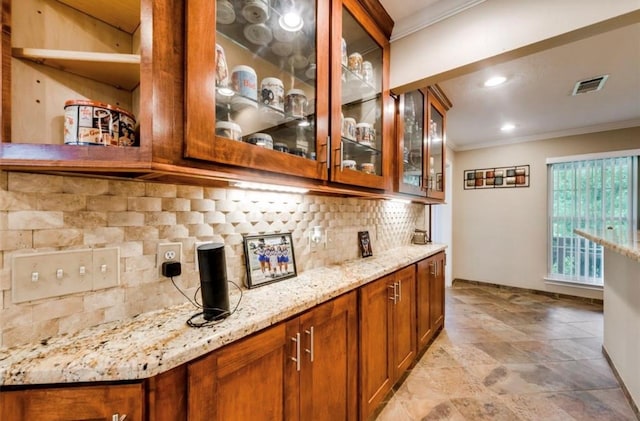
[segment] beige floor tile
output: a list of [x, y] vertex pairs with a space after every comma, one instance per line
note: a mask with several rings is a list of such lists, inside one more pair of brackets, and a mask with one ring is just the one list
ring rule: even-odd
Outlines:
[[440, 333], [381, 411], [377, 419], [385, 421], [449, 421], [518, 420], [543, 421], [636, 420], [634, 414], [602, 353], [602, 306], [573, 300], [561, 299], [489, 286], [462, 283], [446, 290], [446, 310], [445, 327]]

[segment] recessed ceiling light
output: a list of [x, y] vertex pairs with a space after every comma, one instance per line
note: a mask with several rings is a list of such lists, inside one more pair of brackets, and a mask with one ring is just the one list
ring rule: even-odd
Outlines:
[[485, 81], [484, 86], [486, 87], [490, 87], [497, 86], [503, 83], [507, 80], [506, 77], [502, 76], [494, 76]]
[[508, 132], [514, 130], [516, 126], [512, 123], [506, 123], [501, 127], [501, 131], [506, 132]]

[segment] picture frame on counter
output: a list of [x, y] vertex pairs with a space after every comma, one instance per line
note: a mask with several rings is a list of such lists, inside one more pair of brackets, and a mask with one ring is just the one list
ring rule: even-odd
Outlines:
[[359, 231], [358, 234], [358, 238], [360, 251], [363, 258], [372, 256], [373, 255], [370, 238], [368, 231]]
[[530, 165], [519, 165], [517, 166], [488, 168], [464, 170], [464, 190], [470, 190], [504, 188], [529, 187], [530, 173]]
[[246, 284], [247, 288], [253, 288], [274, 282], [279, 281], [297, 276], [297, 267], [295, 261], [294, 248], [291, 233], [274, 233], [270, 234], [245, 236], [243, 238], [246, 269], [247, 273]]

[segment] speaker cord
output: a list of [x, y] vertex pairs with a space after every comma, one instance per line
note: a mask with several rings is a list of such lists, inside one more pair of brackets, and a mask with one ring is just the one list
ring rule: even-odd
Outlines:
[[[240, 294], [237, 302], [231, 311], [218, 308], [206, 308], [198, 302], [197, 297], [200, 287], [197, 288], [192, 299], [188, 296], [185, 293], [176, 283], [173, 276], [170, 279], [174, 287], [195, 307], [203, 310], [191, 316], [186, 322], [187, 325], [191, 327], [198, 328], [212, 326], [216, 325], [223, 321], [227, 317], [235, 313], [238, 308], [243, 297], [243, 291], [235, 282], [228, 280], [227, 282], [233, 285], [238, 290]], [[204, 310], [211, 310], [221, 312], [217, 319], [212, 320], [196, 321], [196, 319], [204, 315]]]

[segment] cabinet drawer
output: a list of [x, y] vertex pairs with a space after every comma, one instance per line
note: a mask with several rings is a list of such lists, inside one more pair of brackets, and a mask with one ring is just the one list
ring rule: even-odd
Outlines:
[[71, 421], [82, 420], [103, 421], [122, 420], [125, 415], [127, 421], [143, 421], [144, 386], [140, 383], [124, 385], [49, 388], [18, 391], [7, 391], [0, 393], [0, 419], [5, 420]]

